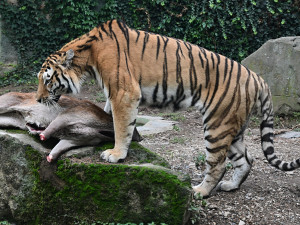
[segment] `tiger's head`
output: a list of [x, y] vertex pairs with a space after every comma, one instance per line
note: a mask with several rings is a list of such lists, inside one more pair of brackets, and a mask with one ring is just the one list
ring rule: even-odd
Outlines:
[[36, 98], [37, 101], [44, 104], [51, 105], [58, 101], [61, 95], [67, 93], [72, 93], [77, 94], [79, 91], [79, 81], [77, 76], [72, 68], [72, 62], [74, 55], [74, 51], [71, 49], [67, 51], [59, 51], [54, 53], [49, 56], [43, 64], [41, 69], [38, 75], [38, 79], [39, 83]]

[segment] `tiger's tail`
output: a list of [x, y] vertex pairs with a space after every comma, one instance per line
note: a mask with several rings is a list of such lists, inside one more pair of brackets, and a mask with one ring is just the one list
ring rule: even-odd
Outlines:
[[258, 101], [260, 101], [261, 106], [260, 108], [262, 116], [262, 121], [260, 125], [261, 139], [261, 141], [262, 149], [266, 158], [271, 165], [283, 171], [291, 171], [296, 169], [300, 167], [300, 158], [294, 160], [290, 162], [286, 162], [279, 159], [276, 155], [274, 151], [273, 138], [274, 140], [273, 119], [273, 107], [271, 94], [270, 90], [268, 86], [265, 82], [262, 82], [262, 90], [260, 95]]

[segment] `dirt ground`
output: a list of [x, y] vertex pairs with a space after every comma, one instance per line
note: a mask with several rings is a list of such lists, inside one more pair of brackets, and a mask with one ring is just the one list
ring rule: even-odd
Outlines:
[[[250, 153], [254, 159], [254, 163], [250, 174], [239, 190], [232, 192], [213, 192], [210, 198], [203, 200], [193, 200], [191, 210], [193, 215], [191, 220], [194, 224], [221, 225], [266, 224], [275, 225], [279, 224], [292, 225], [300, 224], [300, 170], [289, 172], [282, 172], [270, 166], [264, 157], [261, 147], [259, 129], [259, 123], [254, 121], [245, 133], [245, 142]], [[158, 134], [145, 136], [141, 144], [160, 155], [169, 161], [173, 169], [179, 172], [186, 173], [190, 175], [193, 185], [199, 184], [203, 178], [204, 165], [202, 165], [205, 148], [203, 138], [202, 120], [200, 113], [192, 109], [175, 113], [162, 111], [157, 109], [144, 108], [140, 108], [139, 114], [161, 116], [177, 122], [173, 130]], [[300, 145], [300, 138], [287, 139], [275, 137], [275, 151], [280, 158], [288, 161], [300, 157], [299, 147]], [[99, 88], [91, 81], [87, 81], [83, 88], [82, 93], [79, 97], [91, 100], [103, 106], [103, 95], [99, 93]], [[0, 89], [0, 95], [10, 91], [29, 92], [36, 90], [37, 85], [30, 86], [25, 85], [16, 87], [11, 86]], [[228, 171], [223, 179], [228, 179], [232, 173], [232, 169], [228, 161]], [[298, 124], [291, 124], [284, 130], [289, 130], [291, 126], [294, 126]], [[200, 164], [198, 170], [196, 164]], [[280, 132], [283, 130], [278, 130], [275, 132]]]

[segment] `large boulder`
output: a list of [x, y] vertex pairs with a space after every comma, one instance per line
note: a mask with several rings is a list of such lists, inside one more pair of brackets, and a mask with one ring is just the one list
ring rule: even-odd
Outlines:
[[277, 39], [267, 41], [266, 43], [255, 52], [242, 61], [242, 64], [263, 77], [270, 87], [273, 96], [274, 108], [276, 114], [289, 114], [296, 111], [300, 111], [300, 60], [300, 36], [296, 37], [284, 37]]
[[4, 74], [4, 72], [7, 72], [12, 70], [17, 64], [18, 57], [17, 56], [17, 52], [10, 42], [8, 38], [4, 33], [3, 28], [3, 22], [1, 19], [1, 14], [0, 17], [0, 76]]
[[21, 131], [0, 131], [0, 218], [20, 224], [98, 224], [111, 222], [118, 223], [148, 223], [185, 224], [189, 216], [188, 209], [191, 197], [190, 181], [187, 177], [176, 173], [167, 168], [168, 164], [165, 160], [136, 143], [131, 143], [129, 155], [122, 163], [111, 164], [101, 161], [99, 154], [105, 149], [113, 147], [111, 142], [100, 147], [88, 147], [70, 151], [59, 159], [57, 163], [50, 164], [44, 159], [49, 149], [56, 144], [54, 139], [42, 144], [38, 139]]

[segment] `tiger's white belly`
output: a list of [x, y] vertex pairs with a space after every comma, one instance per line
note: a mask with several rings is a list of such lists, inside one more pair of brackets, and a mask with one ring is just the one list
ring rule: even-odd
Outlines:
[[[172, 88], [168, 87], [167, 93], [166, 97], [163, 93], [162, 86], [161, 86], [155, 91], [156, 86], [151, 86], [153, 87], [141, 87], [142, 96], [141, 105], [158, 106], [156, 107], [163, 108], [168, 108], [175, 109], [175, 104], [178, 108], [183, 109], [181, 108], [185, 109], [191, 106], [192, 104], [193, 97], [190, 92], [189, 90], [185, 91], [184, 93], [184, 97], [183, 99], [179, 101], [176, 97], [177, 87], [176, 88]], [[199, 100], [194, 106], [198, 107], [197, 108], [202, 106], [202, 104]], [[154, 93], [157, 92], [156, 96]]]

